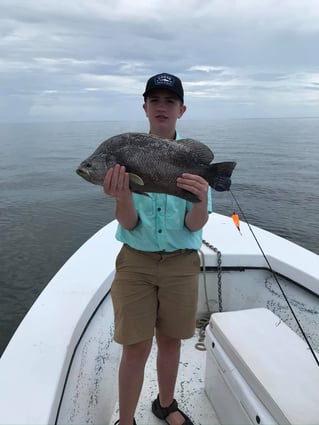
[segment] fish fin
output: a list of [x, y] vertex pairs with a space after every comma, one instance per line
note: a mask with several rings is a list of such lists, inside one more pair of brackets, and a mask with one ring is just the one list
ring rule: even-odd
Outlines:
[[187, 139], [183, 139], [175, 140], [173, 141], [179, 144], [182, 144], [187, 147], [191, 155], [197, 157], [197, 159], [205, 164], [209, 164], [213, 161], [214, 157], [214, 155], [210, 148], [201, 142], [193, 139], [191, 139], [185, 138]]
[[217, 191], [222, 191], [229, 190], [231, 185], [231, 180], [230, 178], [234, 169], [236, 165], [236, 162], [222, 162], [220, 163], [210, 164], [209, 169], [205, 177], [211, 187]]
[[129, 179], [131, 184], [139, 186], [144, 186], [144, 182], [142, 178], [136, 174], [132, 173], [129, 173]]
[[144, 182], [142, 178], [136, 174], [134, 173], [128, 173], [129, 175], [130, 187], [132, 191], [133, 192], [137, 194], [149, 197], [151, 196], [148, 193], [144, 192], [142, 186], [144, 186]]

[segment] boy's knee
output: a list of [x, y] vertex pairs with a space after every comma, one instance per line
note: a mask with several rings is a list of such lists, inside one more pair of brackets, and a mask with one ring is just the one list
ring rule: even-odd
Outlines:
[[181, 346], [181, 341], [180, 339], [161, 334], [157, 331], [156, 337], [158, 348], [159, 350], [172, 351], [179, 350]]
[[122, 361], [125, 361], [130, 363], [135, 364], [145, 363], [149, 355], [152, 344], [152, 340], [146, 340], [148, 341], [143, 341], [139, 343], [132, 344], [123, 346]]

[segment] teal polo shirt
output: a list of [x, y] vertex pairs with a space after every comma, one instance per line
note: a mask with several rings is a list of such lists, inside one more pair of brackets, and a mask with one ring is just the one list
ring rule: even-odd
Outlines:
[[[133, 230], [126, 230], [119, 223], [116, 234], [116, 239], [138, 250], [154, 252], [155, 251], [164, 251], [171, 252], [180, 249], [194, 249], [198, 250], [202, 244], [202, 230], [192, 232], [184, 225], [185, 215], [192, 207], [192, 203], [177, 197], [171, 195], [152, 193], [148, 193], [149, 197], [133, 193], [134, 203], [138, 213], [139, 219], [138, 223]], [[208, 192], [208, 212], [212, 213], [212, 206], [211, 189]]]

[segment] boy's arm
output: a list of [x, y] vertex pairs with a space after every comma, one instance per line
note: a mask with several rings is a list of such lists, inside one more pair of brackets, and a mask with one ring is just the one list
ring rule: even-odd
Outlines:
[[177, 186], [190, 192], [196, 195], [201, 201], [197, 203], [193, 203], [191, 210], [186, 213], [185, 220], [185, 224], [188, 229], [193, 232], [200, 230], [206, 223], [208, 219], [208, 193], [209, 187], [207, 181], [201, 177], [193, 174], [183, 173], [182, 176], [177, 179]]
[[115, 216], [121, 226], [128, 230], [134, 229], [138, 222], [138, 215], [133, 200], [132, 193], [129, 187], [129, 176], [124, 166], [116, 165], [107, 171], [104, 181], [104, 192], [116, 199]]

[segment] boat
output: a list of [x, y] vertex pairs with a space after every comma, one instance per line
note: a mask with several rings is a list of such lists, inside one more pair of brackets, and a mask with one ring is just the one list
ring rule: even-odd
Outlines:
[[[214, 212], [203, 230], [203, 245], [199, 251], [201, 266], [198, 313], [198, 327], [193, 338], [183, 341], [176, 395], [180, 408], [191, 417], [195, 425], [240, 424], [319, 424], [319, 416], [319, 256], [293, 242], [245, 222], [236, 227], [231, 218]], [[121, 347], [113, 339], [113, 313], [110, 293], [116, 257], [121, 245], [114, 237], [117, 223], [113, 221], [102, 228], [77, 250], [50, 281], [33, 305], [17, 329], [0, 360], [0, 424], [42, 424], [112, 424], [118, 419], [117, 376]], [[135, 418], [138, 425], [152, 425], [163, 423], [151, 413], [151, 401], [157, 397], [156, 360], [156, 341], [153, 346], [146, 368], [145, 380]]]

